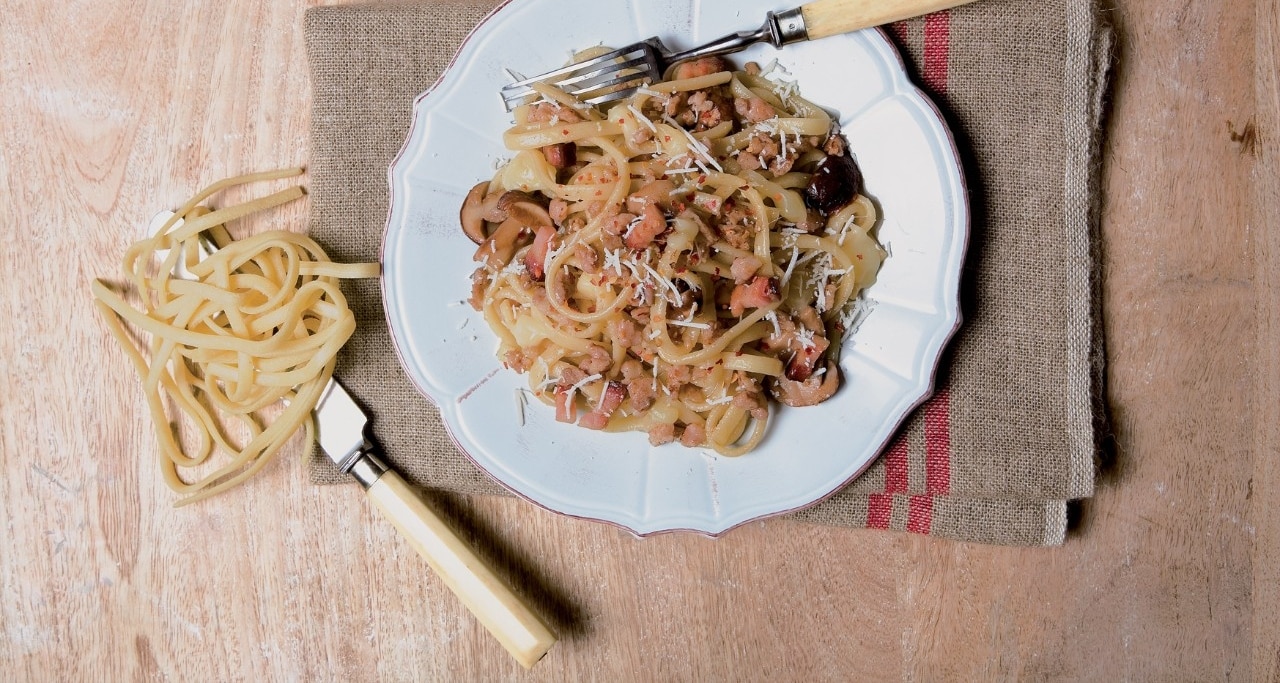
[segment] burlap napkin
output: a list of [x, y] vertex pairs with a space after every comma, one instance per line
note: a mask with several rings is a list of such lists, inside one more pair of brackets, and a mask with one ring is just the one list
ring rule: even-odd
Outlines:
[[[1092, 0], [983, 0], [975, 4], [890, 27], [917, 82], [933, 95], [952, 127], [965, 162], [973, 212], [972, 235], [961, 292], [965, 321], [939, 369], [937, 394], [913, 415], [873, 468], [834, 497], [794, 516], [809, 522], [899, 530], [986, 543], [1053, 546], [1065, 540], [1068, 502], [1092, 495], [1100, 408], [1101, 359], [1094, 240], [1098, 191], [1099, 118], [1112, 45]], [[387, 167], [405, 140], [414, 98], [434, 82], [468, 32], [492, 6], [436, 4], [321, 7], [306, 12], [305, 35], [314, 89], [311, 141], [311, 233], [338, 260], [377, 260], [387, 210]], [[432, 406], [415, 391], [399, 366], [389, 338], [377, 282], [361, 282], [347, 288], [360, 327], [339, 360], [338, 374], [374, 415], [373, 430], [393, 465], [419, 485], [466, 493], [506, 493], [455, 449]], [[316, 484], [345, 481], [321, 455], [315, 453], [310, 475]]]

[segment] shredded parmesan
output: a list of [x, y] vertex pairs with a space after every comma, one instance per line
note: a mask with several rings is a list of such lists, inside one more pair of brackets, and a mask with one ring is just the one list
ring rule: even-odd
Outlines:
[[796, 339], [805, 349], [811, 349], [815, 347], [816, 343], [814, 338], [815, 332], [799, 325], [796, 330]]
[[555, 257], [562, 253], [568, 245], [563, 243], [560, 248], [548, 248], [547, 252], [544, 258], [543, 267], [544, 272], [548, 275], [550, 274], [550, 266]]
[[665, 287], [675, 297], [668, 300], [672, 303], [677, 305], [680, 300], [680, 291], [671, 280], [664, 277], [646, 263], [641, 263], [640, 266], [645, 270], [656, 280], [655, 284]]
[[571, 393], [579, 390], [586, 385], [601, 379], [603, 375], [597, 373], [584, 377], [584, 378], [570, 387], [568, 390]]
[[797, 260], [799, 251], [794, 245], [792, 248], [792, 254], [789, 262], [780, 281], [781, 287], [785, 288], [797, 264]]
[[838, 244], [843, 245], [845, 239], [848, 231], [851, 226], [856, 225], [856, 216], [851, 215], [838, 229], [834, 226], [830, 226], [826, 229], [825, 234], [830, 235], [838, 234]]
[[[700, 157], [708, 163], [718, 171], [723, 172], [723, 169], [711, 154], [708, 148], [700, 141], [671, 117], [664, 114], [664, 120], [671, 125], [683, 133], [690, 143], [692, 149], [696, 151]], [[698, 163], [697, 158], [694, 163]]]
[[769, 321], [772, 325], [774, 330], [774, 337], [781, 337], [781, 331], [776, 310], [770, 310], [765, 316], [765, 320]]
[[630, 237], [631, 234], [634, 230], [643, 220], [643, 216], [638, 216], [630, 221], [624, 230], [622, 237], [624, 240]]
[[658, 131], [655, 124], [637, 108], [634, 105], [628, 104], [627, 107], [630, 112], [634, 115], [638, 122], [642, 123], [649, 128], [656, 134]]
[[624, 275], [620, 252], [619, 250], [611, 250], [605, 249], [605, 269], [614, 268], [620, 278]]
[[707, 323], [695, 322], [680, 320], [667, 320], [668, 324], [683, 327], [709, 330], [712, 327]]

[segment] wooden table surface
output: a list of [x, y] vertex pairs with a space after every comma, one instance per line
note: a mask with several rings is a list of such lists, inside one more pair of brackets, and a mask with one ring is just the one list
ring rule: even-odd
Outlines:
[[[750, 524], [717, 541], [682, 535], [639, 540], [608, 526], [560, 518], [513, 499], [437, 499], [550, 619], [563, 639], [530, 674], [519, 669], [352, 487], [307, 485], [300, 439], [251, 483], [204, 504], [175, 510], [155, 464], [155, 448], [135, 377], [90, 305], [89, 279], [115, 273], [124, 245], [141, 235], [144, 219], [213, 180], [246, 171], [307, 163], [310, 88], [300, 26], [307, 3], [261, 0], [98, 2], [25, 0], [0, 10], [0, 212], [4, 225], [0, 295], [0, 679], [49, 681], [674, 680], [1280, 680], [1280, 430], [1280, 143], [1279, 9], [1272, 0], [1112, 0], [1121, 51], [1106, 153], [1104, 227], [1108, 402], [1118, 451], [1064, 547], [1049, 550], [987, 547], [892, 533], [826, 528], [779, 520]], [[302, 230], [306, 208], [297, 206], [286, 223]]]

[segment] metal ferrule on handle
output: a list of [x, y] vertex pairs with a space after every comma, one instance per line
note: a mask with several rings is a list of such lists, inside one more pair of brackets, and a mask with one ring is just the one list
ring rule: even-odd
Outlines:
[[704, 57], [734, 53], [757, 43], [768, 43], [776, 47], [809, 39], [804, 18], [800, 8], [796, 8], [778, 13], [768, 12], [764, 26], [754, 31], [744, 31], [731, 34], [693, 49], [668, 55], [663, 59], [667, 64], [674, 64], [682, 61]]
[[372, 453], [363, 450], [357, 452], [357, 457], [352, 460], [351, 464], [345, 471], [358, 481], [362, 488], [367, 491], [372, 486], [385, 474], [389, 471], [389, 467]]

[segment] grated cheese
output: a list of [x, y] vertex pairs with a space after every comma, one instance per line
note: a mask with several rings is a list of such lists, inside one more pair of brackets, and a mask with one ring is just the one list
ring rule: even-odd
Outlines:
[[764, 319], [768, 321], [772, 324], [774, 331], [774, 337], [781, 337], [781, 331], [776, 310], [772, 310], [767, 313]]
[[624, 240], [630, 237], [635, 228], [643, 221], [643, 216], [638, 216], [629, 222], [622, 235]]
[[849, 336], [855, 333], [860, 326], [875, 308], [878, 302], [862, 296], [850, 300], [843, 310], [840, 316], [840, 322]]
[[611, 250], [605, 249], [604, 267], [606, 271], [610, 268], [614, 268], [620, 278], [624, 275], [620, 252], [619, 250]]
[[601, 375], [597, 373], [588, 376], [571, 386], [569, 388], [566, 392], [566, 403], [571, 405], [575, 398], [575, 393], [588, 384], [601, 379]]
[[797, 264], [798, 253], [798, 249], [794, 245], [792, 248], [792, 254], [789, 262], [780, 281], [780, 286], [784, 289], [793, 273], [794, 269]]
[[627, 107], [630, 112], [634, 115], [637, 120], [649, 128], [656, 134], [658, 131], [655, 124], [637, 108], [634, 105], [628, 104]]
[[549, 275], [550, 273], [550, 265], [555, 258], [567, 248], [568, 244], [562, 244], [560, 248], [548, 248], [547, 252], [544, 258], [543, 266], [544, 274]]
[[668, 320], [666, 324], [684, 327], [708, 330], [711, 328], [710, 324], [698, 322], [679, 320]]
[[816, 347], [816, 343], [814, 339], [815, 332], [802, 326], [798, 326], [796, 330], [796, 339], [804, 348], [809, 349]]
[[[684, 134], [690, 143], [692, 148], [697, 152], [699, 156], [718, 171], [723, 172], [723, 169], [710, 153], [710, 150], [700, 141], [671, 117], [664, 114], [663, 118], [668, 123]], [[696, 158], [694, 163], [699, 163]]]
[[640, 266], [646, 270], [648, 274], [652, 276], [656, 280], [655, 284], [666, 288], [675, 297], [668, 300], [673, 304], [678, 304], [680, 300], [680, 293], [674, 282], [664, 277], [646, 263], [641, 263]]
[[573, 385], [567, 390], [572, 393], [593, 382], [601, 379], [603, 375], [597, 373], [585, 377]]

